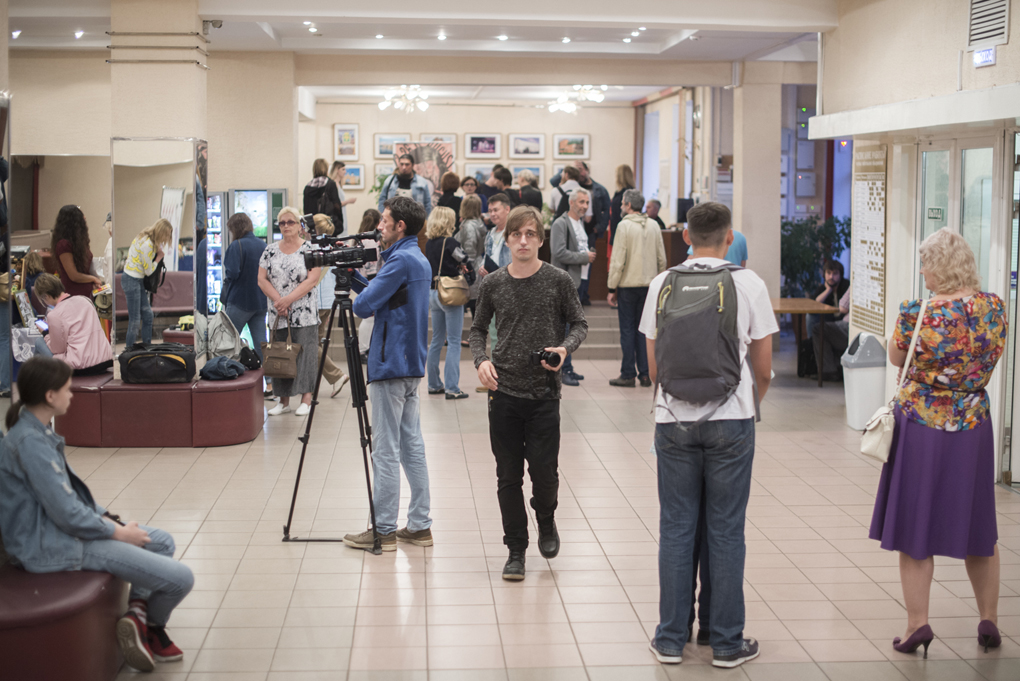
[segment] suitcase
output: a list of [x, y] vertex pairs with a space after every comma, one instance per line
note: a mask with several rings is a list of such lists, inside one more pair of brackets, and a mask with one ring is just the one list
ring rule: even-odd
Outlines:
[[178, 343], [165, 343], [146, 346], [137, 344], [119, 355], [121, 379], [124, 383], [138, 384], [185, 383], [193, 381], [196, 373], [195, 353], [192, 348]]

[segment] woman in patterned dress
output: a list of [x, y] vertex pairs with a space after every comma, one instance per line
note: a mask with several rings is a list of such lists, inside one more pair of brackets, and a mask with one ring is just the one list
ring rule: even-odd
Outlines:
[[[929, 601], [935, 555], [964, 559], [980, 614], [978, 642], [987, 649], [1001, 644], [997, 623], [999, 564], [994, 496], [995, 464], [993, 430], [986, 387], [1006, 344], [1007, 326], [1004, 303], [996, 294], [983, 292], [973, 252], [962, 237], [945, 227], [926, 239], [920, 247], [921, 269], [927, 288], [934, 292], [925, 311], [913, 360], [906, 370], [907, 380], [895, 399], [896, 429], [888, 462], [883, 467], [869, 535], [885, 549], [900, 552], [900, 572], [908, 618], [905, 639], [895, 638], [893, 647], [905, 653], [924, 645], [925, 656], [934, 634], [928, 623]], [[920, 307], [921, 300], [903, 302], [888, 353], [893, 365], [903, 367]]]

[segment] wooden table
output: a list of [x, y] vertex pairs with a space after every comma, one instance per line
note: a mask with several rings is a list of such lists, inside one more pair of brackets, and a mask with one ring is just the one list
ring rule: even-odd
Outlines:
[[[772, 298], [771, 302], [774, 314], [788, 314], [799, 316], [802, 321], [807, 314], [837, 314], [840, 310], [836, 307], [820, 303], [810, 298]], [[818, 387], [823, 386], [823, 353], [816, 353], [816, 363], [818, 375]], [[801, 340], [798, 323], [795, 327], [795, 336], [797, 340], [797, 348], [798, 354]], [[819, 328], [820, 339], [823, 350], [825, 346], [824, 341], [824, 323]]]

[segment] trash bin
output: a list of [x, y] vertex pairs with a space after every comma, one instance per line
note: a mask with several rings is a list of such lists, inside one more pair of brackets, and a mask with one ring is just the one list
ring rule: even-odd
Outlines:
[[845, 401], [848, 427], [863, 432], [868, 421], [875, 412], [886, 403], [885, 393], [887, 354], [877, 337], [863, 331], [850, 344], [841, 358], [841, 364], [844, 369], [844, 379]]

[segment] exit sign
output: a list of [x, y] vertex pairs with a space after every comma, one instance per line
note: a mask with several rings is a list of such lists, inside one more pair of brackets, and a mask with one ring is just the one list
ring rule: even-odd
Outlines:
[[996, 47], [993, 46], [988, 48], [974, 51], [973, 54], [973, 64], [975, 68], [979, 68], [994, 65], [996, 64]]
[[943, 220], [943, 208], [927, 208], [927, 215], [928, 219], [933, 220]]

